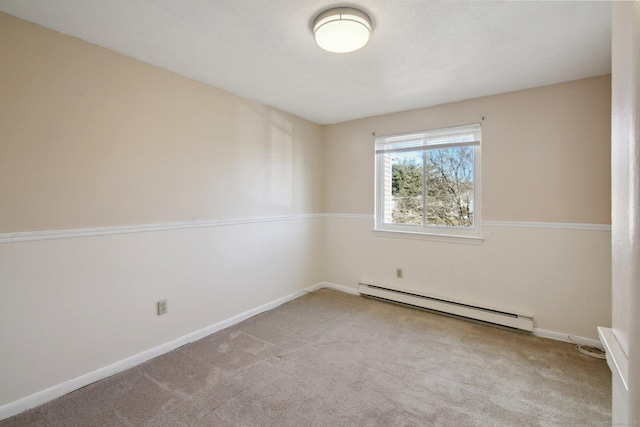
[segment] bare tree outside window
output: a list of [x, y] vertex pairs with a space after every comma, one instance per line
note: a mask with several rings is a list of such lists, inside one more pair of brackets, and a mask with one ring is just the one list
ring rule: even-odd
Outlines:
[[[473, 147], [459, 147], [417, 151], [406, 153], [393, 159], [391, 178], [391, 193], [393, 205], [391, 221], [395, 224], [443, 226], [473, 227], [473, 198], [474, 188]], [[426, 203], [423, 199], [423, 189], [426, 190]], [[426, 169], [423, 163], [423, 159], [426, 159]]]
[[473, 226], [473, 192], [474, 188], [473, 151], [472, 147], [458, 147], [432, 150], [427, 152], [427, 174], [426, 178], [427, 198], [426, 224], [431, 225], [458, 226], [469, 227]]

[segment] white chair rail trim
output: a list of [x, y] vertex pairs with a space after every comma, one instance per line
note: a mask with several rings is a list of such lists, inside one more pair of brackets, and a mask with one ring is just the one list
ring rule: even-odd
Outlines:
[[313, 218], [320, 218], [324, 214], [296, 214], [294, 215], [247, 218], [224, 220], [216, 220], [185, 222], [158, 224], [150, 224], [88, 228], [53, 230], [34, 231], [7, 233], [0, 233], [0, 244], [41, 240], [47, 240], [71, 238], [100, 236], [109, 235], [173, 230], [197, 228], [217, 227], [258, 223], [280, 221], [286, 221]]
[[[276, 216], [245, 218], [225, 220], [213, 220], [156, 224], [149, 224], [69, 229], [0, 233], [0, 244], [32, 241], [87, 237], [121, 234], [162, 231], [183, 229], [215, 227], [281, 221], [286, 221], [315, 218], [329, 218], [367, 220], [374, 220], [374, 214], [328, 213], [310, 213], [308, 214], [300, 214]], [[607, 224], [565, 223], [539, 222], [505, 221], [482, 221], [482, 227], [534, 228], [597, 231], [611, 232], [611, 225]]]

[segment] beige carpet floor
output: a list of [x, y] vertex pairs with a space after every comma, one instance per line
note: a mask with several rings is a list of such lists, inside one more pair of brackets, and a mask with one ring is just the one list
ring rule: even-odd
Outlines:
[[115, 375], [0, 423], [0, 427], [19, 426], [415, 426], [605, 426], [611, 424], [610, 373], [605, 361], [580, 354], [572, 345], [330, 290], [320, 290], [166, 354], [125, 372]]

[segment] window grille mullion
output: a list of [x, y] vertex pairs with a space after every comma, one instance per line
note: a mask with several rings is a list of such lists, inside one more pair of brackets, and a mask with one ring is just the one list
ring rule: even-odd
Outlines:
[[426, 219], [427, 209], [427, 154], [427, 150], [424, 150], [422, 154], [423, 154], [423, 165], [422, 170], [423, 168], [422, 191], [422, 199], [423, 197], [422, 206], [422, 226], [426, 228], [427, 222], [427, 217]]

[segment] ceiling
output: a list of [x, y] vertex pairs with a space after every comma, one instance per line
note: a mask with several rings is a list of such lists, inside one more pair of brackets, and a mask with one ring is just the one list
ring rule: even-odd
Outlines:
[[[328, 124], [605, 74], [611, 73], [611, 2], [514, 2], [394, 0], [357, 0], [351, 4], [327, 0], [0, 0], [0, 10], [7, 13], [211, 85], [283, 110], [321, 124]], [[356, 6], [371, 16], [374, 28], [370, 42], [362, 50], [347, 54], [328, 53], [316, 46], [311, 31], [312, 21], [318, 13], [335, 6]]]

